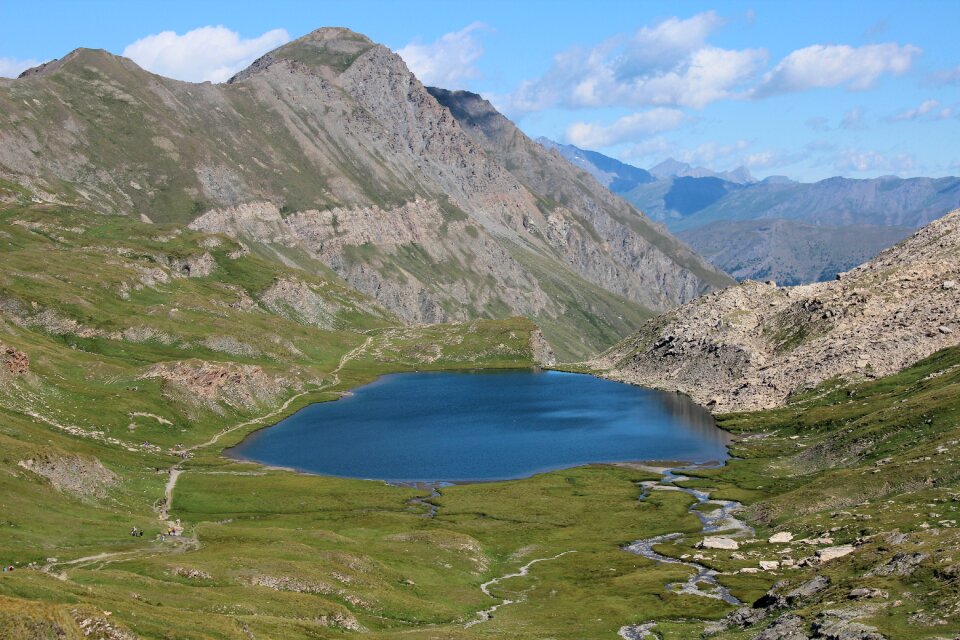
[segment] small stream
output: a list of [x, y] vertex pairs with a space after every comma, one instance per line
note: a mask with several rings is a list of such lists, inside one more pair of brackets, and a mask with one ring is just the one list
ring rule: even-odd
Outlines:
[[[677, 486], [674, 482], [688, 480], [685, 476], [677, 475], [671, 470], [667, 470], [660, 481], [645, 481], [638, 484], [645, 489], [639, 499], [644, 501], [653, 490], [668, 490], [685, 492], [697, 500], [690, 508], [690, 512], [694, 513], [702, 522], [702, 533], [727, 532], [728, 537], [748, 537], [754, 535], [754, 530], [733, 515], [742, 506], [737, 501], [711, 500], [707, 492]], [[680, 537], [685, 534], [678, 532], [635, 541], [623, 549], [659, 563], [679, 564], [693, 568], [696, 572], [683, 583], [673, 583], [666, 585], [666, 589], [682, 593], [718, 599], [733, 605], [742, 604], [731, 592], [717, 581], [717, 571], [692, 561], [676, 559], [654, 552], [654, 546]], [[719, 507], [707, 512], [702, 511], [696, 508], [704, 504], [710, 504]], [[629, 637], [634, 627], [625, 627], [620, 630], [621, 637]]]
[[410, 507], [416, 508], [419, 507], [426, 508], [425, 512], [418, 514], [422, 518], [435, 518], [439, 509], [431, 500], [440, 496], [440, 487], [447, 486], [451, 483], [430, 483], [422, 482], [420, 483], [414, 483], [400, 484], [397, 486], [410, 486], [419, 489], [430, 489], [431, 493], [427, 496], [420, 496], [408, 499], [405, 503]]

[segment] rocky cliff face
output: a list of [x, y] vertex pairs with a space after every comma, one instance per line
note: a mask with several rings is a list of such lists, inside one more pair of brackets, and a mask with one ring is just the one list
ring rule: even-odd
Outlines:
[[526, 187], [540, 198], [538, 204], [545, 220], [524, 216], [525, 229], [546, 234], [564, 258], [592, 281], [657, 310], [669, 308], [712, 289], [730, 284], [730, 280], [623, 200], [598, 183], [594, 177], [573, 165], [556, 150], [549, 150], [528, 137], [481, 96], [468, 92], [429, 88], [430, 93], [447, 108], [466, 131], [489, 155], [497, 159]]
[[321, 29], [271, 52], [224, 85], [182, 83], [150, 74], [128, 61], [102, 51], [78, 50], [15, 81], [0, 81], [0, 174], [29, 187], [45, 200], [64, 201], [106, 213], [144, 216], [156, 222], [176, 222], [238, 236], [256, 252], [296, 265], [298, 255], [318, 257], [354, 287], [369, 294], [411, 323], [528, 314], [543, 325], [545, 334], [565, 357], [585, 354], [616, 339], [653, 312], [667, 309], [731, 281], [566, 161], [531, 142], [495, 111], [492, 116], [512, 141], [484, 135], [427, 91], [394, 53], [360, 35], [343, 29]]
[[781, 406], [793, 394], [837, 377], [876, 377], [891, 374], [940, 349], [960, 343], [960, 209], [932, 223], [903, 242], [881, 253], [878, 257], [831, 282], [787, 288], [752, 281], [702, 297], [646, 324], [638, 333], [599, 358], [597, 365], [611, 369], [611, 376], [631, 382], [679, 390], [720, 412]]

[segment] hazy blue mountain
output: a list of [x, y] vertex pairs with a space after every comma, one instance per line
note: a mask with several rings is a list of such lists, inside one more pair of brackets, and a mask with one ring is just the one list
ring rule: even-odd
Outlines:
[[623, 193], [629, 191], [638, 185], [652, 182], [657, 179], [649, 172], [643, 169], [627, 164], [598, 152], [581, 149], [573, 145], [558, 143], [544, 137], [540, 137], [535, 140], [546, 148], [558, 151], [563, 157], [576, 166], [588, 172], [599, 182], [615, 193]]
[[833, 279], [838, 273], [847, 271], [872, 258], [882, 250], [906, 238], [916, 230], [911, 227], [879, 226], [873, 225], [819, 226], [785, 219], [757, 219], [737, 221], [719, 221], [677, 233], [678, 237], [686, 242], [701, 255], [739, 280], [772, 280], [783, 285], [794, 285]]
[[[629, 189], [625, 180], [601, 181], [650, 217], [662, 223], [718, 267], [740, 279], [773, 279], [789, 285], [827, 279], [864, 261], [928, 223], [960, 206], [960, 178], [899, 178], [891, 175], [873, 179], [830, 178], [813, 183], [800, 183], [785, 176], [771, 176], [758, 182], [743, 168], [730, 172], [717, 172], [668, 158], [648, 171], [655, 179], [635, 182]], [[596, 175], [615, 167], [604, 175], [630, 176], [629, 169], [644, 171], [598, 153], [541, 139], [541, 144], [557, 150], [580, 167]]]
[[650, 169], [650, 173], [659, 179], [682, 178], [686, 177], [693, 178], [715, 178], [739, 184], [747, 184], [756, 182], [746, 167], [741, 166], [731, 171], [718, 172], [701, 166], [693, 166], [688, 163], [681, 162], [672, 158], [668, 158]]

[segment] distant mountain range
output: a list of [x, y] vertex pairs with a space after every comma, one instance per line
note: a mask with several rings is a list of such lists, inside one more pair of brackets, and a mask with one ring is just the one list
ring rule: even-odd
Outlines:
[[572, 145], [561, 144], [544, 137], [540, 137], [536, 140], [543, 146], [549, 149], [555, 149], [571, 163], [591, 174], [596, 180], [616, 193], [625, 193], [640, 185], [655, 182], [658, 178], [648, 171], [622, 162], [594, 151], [584, 150]]
[[873, 179], [830, 178], [814, 183], [800, 183], [784, 176], [772, 176], [757, 182], [744, 166], [724, 173], [668, 159], [646, 171], [600, 154], [540, 138], [541, 144], [555, 150], [643, 211], [651, 218], [661, 222], [712, 263], [739, 279], [770, 279], [787, 284], [799, 284], [828, 279], [859, 264], [960, 205], [960, 177], [902, 179], [891, 175]]
[[748, 184], [756, 181], [746, 167], [741, 166], [731, 171], [718, 172], [702, 167], [697, 167], [669, 158], [650, 169], [650, 173], [658, 179], [683, 178], [715, 178], [738, 184]]

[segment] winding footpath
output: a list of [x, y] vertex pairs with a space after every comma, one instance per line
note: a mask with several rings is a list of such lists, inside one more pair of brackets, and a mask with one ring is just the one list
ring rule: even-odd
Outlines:
[[[522, 567], [516, 572], [504, 575], [490, 580], [482, 584], [480, 588], [485, 595], [495, 598], [490, 591], [490, 587], [500, 583], [505, 580], [517, 577], [527, 576], [532, 566], [537, 563], [556, 559], [568, 554], [576, 553], [576, 550], [568, 550], [551, 557], [537, 558], [532, 560]], [[469, 628], [473, 626], [490, 620], [495, 612], [502, 607], [518, 602], [519, 601], [505, 598], [500, 598], [501, 602], [477, 613], [477, 619], [467, 622], [463, 628]]]
[[[754, 529], [733, 515], [743, 506], [737, 501], [711, 500], [708, 492], [676, 486], [675, 482], [690, 479], [685, 476], [677, 475], [671, 470], [665, 470], [661, 480], [637, 483], [645, 489], [638, 499], [645, 500], [653, 490], [668, 490], [686, 493], [696, 499], [689, 509], [701, 522], [703, 534], [723, 532], [725, 537], [748, 537], [754, 535]], [[655, 551], [655, 546], [685, 535], [679, 531], [636, 541], [626, 546], [624, 550], [656, 562], [682, 565], [695, 569], [694, 573], [684, 582], [667, 584], [665, 589], [678, 593], [718, 599], [732, 605], [742, 604], [730, 591], [717, 580], [718, 572], [698, 563], [666, 556]], [[628, 625], [621, 628], [617, 634], [626, 640], [635, 640], [657, 636], [651, 630], [656, 623], [645, 623], [638, 625]], [[716, 509], [705, 511], [696, 508], [704, 504], [716, 505]]]
[[[176, 547], [156, 547], [115, 552], [104, 552], [67, 561], [50, 561], [40, 569], [46, 573], [50, 573], [63, 580], [67, 579], [65, 567], [77, 568], [95, 564], [103, 565], [133, 557], [139, 557], [197, 549], [201, 545], [195, 536], [178, 536], [170, 540], [176, 540]], [[373, 336], [368, 336], [363, 344], [347, 352], [341, 357], [337, 366], [330, 374], [330, 380], [316, 388], [298, 393], [290, 397], [278, 408], [264, 415], [233, 425], [218, 432], [207, 441], [182, 449], [183, 452], [188, 453], [216, 444], [220, 438], [237, 430], [267, 421], [285, 412], [294, 401], [308, 394], [321, 392], [340, 383], [339, 373], [347, 363], [368, 349], [373, 340]], [[175, 523], [168, 518], [172, 508], [174, 491], [179, 478], [186, 470], [181, 468], [188, 458], [184, 459], [169, 468], [167, 481], [165, 485], [163, 501], [157, 508], [159, 518], [166, 528], [173, 527]], [[39, 415], [31, 414], [35, 418], [62, 429], [69, 429]]]
[[[340, 359], [337, 366], [330, 374], [331, 378], [328, 382], [314, 389], [303, 391], [288, 398], [280, 407], [269, 413], [226, 428], [220, 431], [207, 441], [184, 449], [188, 453], [211, 446], [217, 443], [221, 437], [243, 428], [262, 423], [285, 413], [292, 403], [305, 395], [320, 392], [337, 385], [341, 382], [339, 373], [347, 363], [368, 349], [373, 340], [373, 336], [368, 336], [363, 344], [345, 353]], [[183, 472], [182, 465], [186, 462], [186, 458], [170, 468], [168, 481], [166, 485], [164, 502], [159, 511], [160, 520], [166, 521], [172, 506], [173, 494], [178, 479]]]

